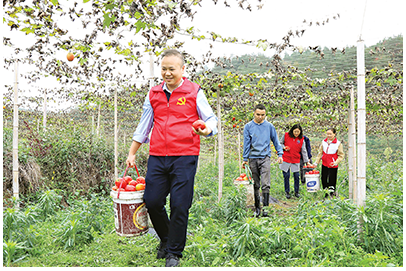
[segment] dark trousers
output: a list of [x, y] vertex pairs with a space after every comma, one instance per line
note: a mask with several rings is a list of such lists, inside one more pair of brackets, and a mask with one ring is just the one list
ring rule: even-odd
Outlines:
[[322, 185], [323, 189], [331, 188], [335, 193], [336, 188], [337, 176], [337, 174], [338, 168], [329, 168], [322, 165], [321, 176]]
[[[286, 172], [282, 171], [283, 173], [284, 181], [284, 185], [285, 191], [286, 193], [290, 193], [290, 181], [289, 183], [290, 175], [290, 169]], [[293, 173], [294, 179], [294, 189], [295, 193], [299, 193], [299, 177], [300, 173], [299, 172], [295, 172]]]
[[[156, 156], [150, 156], [148, 160], [148, 165], [146, 177], [146, 185], [144, 195], [144, 199], [150, 218], [155, 230], [160, 238], [162, 242], [167, 242], [166, 252], [172, 253], [181, 257], [185, 246], [188, 221], [189, 208], [191, 207], [193, 197], [194, 179], [196, 172], [198, 156], [168, 156], [164, 157]], [[167, 194], [170, 194], [170, 219], [168, 216], [165, 207]]]
[[264, 158], [255, 158], [249, 159], [249, 166], [252, 173], [252, 177], [254, 181], [254, 192], [259, 198], [259, 189], [261, 188], [262, 193], [269, 193], [270, 187], [270, 158], [271, 157], [267, 156]]

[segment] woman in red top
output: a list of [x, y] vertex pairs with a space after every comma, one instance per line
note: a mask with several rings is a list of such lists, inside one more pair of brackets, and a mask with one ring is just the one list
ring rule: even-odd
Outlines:
[[290, 193], [290, 186], [289, 182], [290, 176], [290, 169], [293, 173], [294, 177], [294, 189], [295, 193], [294, 195], [298, 198], [300, 197], [299, 192], [299, 180], [300, 162], [301, 152], [302, 154], [304, 163], [309, 164], [307, 152], [303, 136], [302, 127], [298, 124], [294, 124], [287, 134], [282, 137], [280, 142], [283, 148], [284, 152], [282, 157], [284, 162], [280, 164], [280, 168], [283, 172], [284, 180], [284, 186], [287, 199], [291, 198]]
[[[316, 166], [322, 159], [322, 164], [321, 175], [322, 185], [323, 189], [330, 189], [330, 197], [336, 196], [336, 184], [337, 178], [338, 164], [342, 161], [344, 157], [343, 146], [341, 142], [337, 140], [336, 135], [336, 128], [329, 128], [326, 132], [326, 138], [322, 142], [319, 149], [318, 155], [315, 161]], [[327, 197], [328, 193], [324, 196]]]

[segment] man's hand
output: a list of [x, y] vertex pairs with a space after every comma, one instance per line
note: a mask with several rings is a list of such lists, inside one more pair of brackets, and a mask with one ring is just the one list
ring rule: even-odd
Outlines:
[[210, 134], [212, 132], [211, 128], [206, 125], [205, 129], [200, 129], [199, 127], [196, 131], [192, 126], [193, 131], [197, 134], [202, 136], [206, 136]]
[[283, 158], [282, 157], [278, 157], [278, 163], [281, 164], [283, 163]]
[[129, 155], [126, 161], [127, 166], [131, 168], [134, 167], [135, 163], [135, 155]]
[[135, 141], [133, 141], [130, 148], [127, 160], [126, 161], [127, 166], [132, 167], [136, 166], [135, 165], [135, 155], [139, 148], [142, 144], [142, 143]]
[[243, 169], [245, 169], [245, 165], [248, 165], [248, 161], [243, 161], [242, 166]]

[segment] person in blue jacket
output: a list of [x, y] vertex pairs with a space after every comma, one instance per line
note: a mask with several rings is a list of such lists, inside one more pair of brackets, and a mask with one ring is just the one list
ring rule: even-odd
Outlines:
[[[310, 140], [307, 136], [303, 136], [304, 139], [307, 152], [307, 154], [309, 162], [309, 163], [313, 164], [312, 163], [311, 157], [312, 159], [311, 148]], [[303, 167], [304, 166], [304, 162], [302, 154], [301, 153], [300, 162], [300, 173], [301, 183], [304, 184], [305, 182]]]
[[[244, 138], [243, 151], [243, 161], [242, 166], [245, 170], [245, 165], [249, 165], [254, 181], [254, 186], [255, 216], [258, 218], [261, 212], [260, 205], [260, 197], [259, 190], [261, 187], [263, 198], [263, 206], [269, 206], [270, 173], [270, 162], [271, 150], [270, 141], [272, 140], [274, 146], [277, 152], [278, 158], [278, 163], [282, 163], [283, 148], [280, 144], [276, 130], [272, 124], [265, 120], [266, 114], [266, 109], [264, 105], [259, 104], [254, 107], [254, 119], [245, 125], [243, 134]], [[264, 208], [263, 212], [263, 216], [268, 216], [267, 212]]]

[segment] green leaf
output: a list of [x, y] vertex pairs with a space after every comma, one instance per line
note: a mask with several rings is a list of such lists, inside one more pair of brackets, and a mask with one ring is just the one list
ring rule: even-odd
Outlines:
[[59, 0], [50, 0], [54, 6], [57, 6], [59, 4], [58, 1]]
[[111, 18], [110, 15], [112, 13], [105, 13], [103, 16], [104, 19], [103, 24], [103, 28], [105, 27], [109, 27], [112, 21], [113, 22], [114, 22], [116, 18], [115, 15], [114, 16], [113, 14]]
[[142, 27], [143, 31], [146, 27], [146, 23], [139, 20], [139, 22], [138, 20], [135, 24], [136, 28], [136, 33], [138, 33], [141, 29]]
[[27, 35], [31, 33], [35, 33], [35, 30], [31, 28], [27, 27], [24, 28], [19, 31], [25, 32], [26, 36]]

